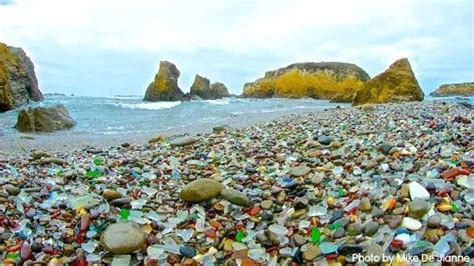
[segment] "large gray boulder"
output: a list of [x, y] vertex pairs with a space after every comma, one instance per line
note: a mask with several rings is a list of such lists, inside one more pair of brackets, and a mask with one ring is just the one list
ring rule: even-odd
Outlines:
[[63, 105], [55, 105], [57, 106], [45, 107], [38, 107], [25, 109], [20, 111], [18, 115], [16, 127], [18, 131], [23, 132], [51, 132], [64, 129], [72, 128], [76, 123], [72, 118], [69, 113]]
[[178, 101], [184, 99], [184, 94], [181, 90], [178, 85], [178, 79], [180, 75], [180, 72], [174, 64], [170, 62], [161, 60], [158, 73], [155, 76], [154, 81], [151, 82], [148, 87], [145, 94], [144, 101]]
[[31, 101], [39, 101], [43, 100], [43, 96], [38, 87], [38, 84], [34, 69], [34, 66], [30, 59], [22, 49], [14, 47], [8, 46], [4, 43], [0, 43], [0, 112], [5, 112], [30, 102]]

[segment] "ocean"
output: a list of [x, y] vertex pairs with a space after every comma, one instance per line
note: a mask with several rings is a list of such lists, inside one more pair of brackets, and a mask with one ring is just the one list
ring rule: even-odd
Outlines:
[[[276, 98], [264, 99], [225, 98], [217, 100], [162, 102], [142, 102], [142, 96], [87, 97], [79, 96], [45, 96], [44, 102], [32, 103], [30, 106], [49, 106], [57, 104], [63, 104], [77, 124], [71, 131], [79, 133], [99, 134], [154, 133], [178, 129], [185, 129], [189, 127], [203, 125], [224, 125], [236, 116], [240, 117], [264, 115], [270, 113], [287, 113], [332, 108], [338, 106], [349, 106], [349, 104], [334, 103], [324, 100], [302, 99], [282, 99]], [[0, 114], [0, 134], [5, 136], [19, 134], [14, 127], [19, 110], [26, 107], [21, 108]]]

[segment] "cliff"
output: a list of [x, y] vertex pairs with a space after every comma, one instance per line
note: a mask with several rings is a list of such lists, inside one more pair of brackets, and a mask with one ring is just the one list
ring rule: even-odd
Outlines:
[[430, 96], [437, 97], [459, 96], [474, 96], [474, 82], [467, 82], [465, 83], [459, 83], [445, 84], [440, 86], [440, 87], [430, 94]]
[[14, 47], [8, 46], [4, 43], [0, 43], [0, 112], [4, 112], [15, 108], [32, 101], [39, 101], [43, 100], [43, 96], [38, 86], [38, 82], [35, 73], [33, 64], [30, 59], [22, 49]]

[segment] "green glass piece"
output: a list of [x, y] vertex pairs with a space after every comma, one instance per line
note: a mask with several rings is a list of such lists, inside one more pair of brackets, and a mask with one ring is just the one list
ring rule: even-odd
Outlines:
[[128, 218], [130, 215], [130, 210], [126, 209], [121, 209], [119, 213], [120, 218], [123, 220], [128, 220]]
[[329, 224], [328, 227], [331, 231], [335, 231], [342, 227], [341, 224], [337, 223], [332, 223], [334, 224]]
[[101, 172], [99, 170], [95, 169], [93, 170], [89, 170], [86, 174], [87, 177], [90, 178], [96, 178], [101, 176]]
[[458, 206], [454, 203], [452, 203], [451, 207], [452, 205], [452, 212], [457, 212], [458, 210]]
[[20, 257], [20, 252], [11, 252], [9, 253], [8, 253], [6, 257], [9, 259], [16, 260]]
[[235, 239], [237, 240], [235, 241], [241, 242], [242, 242], [242, 241], [245, 236], [244, 232], [242, 231], [238, 231], [238, 234], [237, 232]]
[[102, 157], [98, 156], [96, 156], [93, 160], [94, 164], [97, 165], [101, 165], [103, 163], [104, 159]]
[[311, 231], [311, 242], [315, 244], [319, 243], [321, 237], [321, 233], [317, 227], [313, 227]]
[[340, 197], [344, 197], [345, 195], [345, 193], [343, 189], [341, 188], [339, 188], [338, 191], [338, 196]]
[[96, 232], [99, 233], [103, 232], [107, 228], [108, 224], [109, 223], [105, 222], [101, 224], [96, 228]]

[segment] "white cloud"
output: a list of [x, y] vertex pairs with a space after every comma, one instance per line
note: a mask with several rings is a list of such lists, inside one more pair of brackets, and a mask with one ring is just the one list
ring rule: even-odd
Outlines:
[[[198, 55], [203, 51], [219, 51], [236, 61], [227, 61], [221, 58], [213, 58], [216, 65], [235, 65], [234, 72], [239, 68], [250, 68], [257, 77], [270, 62], [292, 63], [298, 61], [348, 61], [356, 63], [367, 69], [371, 75], [381, 71], [397, 57], [410, 57], [421, 71], [424, 63], [441, 65], [439, 61], [459, 57], [459, 50], [451, 50], [453, 38], [460, 43], [456, 46], [472, 57], [467, 64], [472, 69], [460, 70], [473, 72], [473, 5], [471, 1], [381, 1], [377, 0], [359, 1], [322, 1], [306, 0], [298, 1], [278, 0], [272, 1], [232, 0], [228, 1], [216, 0], [193, 1], [175, 0], [100, 1], [88, 0], [74, 1], [52, 0], [17, 0], [13, 4], [0, 6], [0, 40], [10, 44], [25, 47], [37, 60], [51, 49], [62, 50], [66, 53], [77, 55], [86, 50], [123, 52], [127, 57], [138, 51], [161, 56], [152, 60]], [[245, 65], [244, 59], [261, 58], [259, 65], [251, 66]], [[185, 68], [196, 69], [189, 60], [182, 60]], [[213, 70], [216, 66], [200, 66], [202, 71]], [[232, 84], [239, 90], [245, 79], [239, 84]], [[193, 63], [212, 65], [211, 61]], [[281, 67], [275, 64], [272, 68]]]

